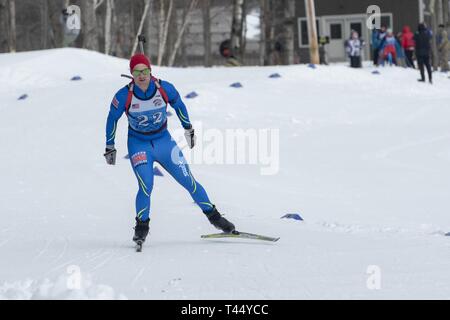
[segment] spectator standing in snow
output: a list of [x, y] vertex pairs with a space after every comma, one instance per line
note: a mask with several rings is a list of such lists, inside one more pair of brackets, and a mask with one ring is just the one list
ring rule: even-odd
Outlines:
[[396, 49], [397, 57], [397, 66], [403, 67], [406, 68], [407, 66], [407, 65], [405, 57], [405, 53], [401, 45], [403, 35], [401, 32], [397, 34], [396, 39], [395, 45]]
[[411, 31], [410, 27], [408, 26], [404, 26], [403, 28], [401, 44], [405, 54], [407, 66], [413, 68], [415, 68], [413, 57], [415, 48], [414, 35]]
[[449, 57], [450, 44], [449, 43], [448, 34], [443, 24], [441, 24], [440, 26], [439, 24], [439, 29], [437, 37], [437, 41], [439, 54], [439, 63], [441, 70], [441, 72], [446, 72], [450, 71], [449, 65], [448, 61]]
[[432, 83], [432, 71], [430, 61], [431, 43], [432, 35], [430, 31], [426, 27], [424, 23], [420, 23], [418, 26], [418, 30], [414, 36], [415, 46], [415, 50], [421, 77], [418, 81], [425, 82], [425, 75], [424, 68], [426, 67], [428, 74], [429, 82]]
[[397, 63], [397, 53], [396, 44], [397, 40], [394, 35], [392, 29], [388, 29], [384, 38], [381, 45], [382, 64], [383, 66], [386, 60], [388, 61], [390, 65], [396, 65]]
[[78, 37], [80, 33], [81, 27], [81, 21], [79, 16], [72, 7], [70, 10], [66, 9], [62, 10], [62, 14], [60, 17], [60, 21], [63, 26], [64, 30], [63, 47], [67, 47], [71, 45]]
[[221, 55], [226, 59], [226, 63], [225, 66], [230, 67], [234, 67], [241, 66], [241, 64], [237, 58], [235, 57], [231, 48], [231, 40], [227, 40], [223, 41], [220, 45], [219, 50]]
[[360, 68], [362, 67], [361, 60], [361, 52], [364, 45], [364, 41], [360, 38], [358, 32], [352, 30], [350, 39], [346, 41], [346, 49], [348, 56], [349, 54], [350, 62], [350, 66], [353, 68]]
[[379, 66], [380, 56], [380, 50], [382, 42], [386, 34], [386, 26], [382, 26], [381, 29], [374, 29], [372, 33], [372, 40], [373, 58], [373, 62], [375, 66]]

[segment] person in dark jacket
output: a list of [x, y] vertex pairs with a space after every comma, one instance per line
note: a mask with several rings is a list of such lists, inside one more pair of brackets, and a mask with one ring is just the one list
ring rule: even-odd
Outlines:
[[373, 58], [373, 62], [375, 66], [378, 66], [380, 61], [380, 47], [384, 38], [386, 35], [386, 26], [382, 25], [384, 26], [381, 26], [381, 29], [374, 29], [372, 33], [372, 38]]
[[416, 55], [420, 71], [421, 77], [418, 81], [425, 82], [425, 76], [424, 67], [426, 67], [428, 75], [429, 82], [432, 83], [432, 71], [430, 62], [431, 44], [432, 36], [430, 31], [426, 27], [425, 23], [420, 23], [418, 26], [418, 30], [414, 36]]

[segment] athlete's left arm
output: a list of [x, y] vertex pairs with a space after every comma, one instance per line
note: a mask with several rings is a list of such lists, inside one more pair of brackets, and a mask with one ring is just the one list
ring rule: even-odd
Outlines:
[[184, 129], [191, 129], [192, 125], [190, 121], [188, 112], [186, 106], [182, 100], [178, 92], [174, 86], [170, 83], [166, 81], [161, 81], [161, 85], [165, 91], [168, 97], [169, 103], [175, 111]]

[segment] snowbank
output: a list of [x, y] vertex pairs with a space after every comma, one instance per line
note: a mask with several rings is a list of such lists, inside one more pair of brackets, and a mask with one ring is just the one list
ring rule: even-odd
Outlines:
[[34, 280], [28, 279], [24, 281], [11, 282], [6, 282], [0, 285], [0, 300], [41, 300], [45, 299], [68, 300], [83, 300], [87, 299], [104, 300], [127, 299], [124, 295], [116, 293], [112, 287], [106, 285], [93, 283], [90, 276], [80, 281], [82, 282], [78, 285], [74, 283], [70, 276], [63, 275], [53, 280], [46, 278], [42, 280]]

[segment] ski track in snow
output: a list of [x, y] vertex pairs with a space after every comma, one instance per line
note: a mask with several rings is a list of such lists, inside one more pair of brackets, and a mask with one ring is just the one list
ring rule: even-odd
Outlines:
[[146, 269], [145, 267], [142, 267], [136, 275], [131, 283], [132, 286], [135, 286], [138, 280], [141, 278], [144, 273]]
[[49, 239], [51, 240], [46, 240], [46, 242], [43, 249], [39, 251], [37, 255], [33, 258], [33, 261], [37, 261], [42, 255], [46, 253], [50, 245], [53, 241], [53, 239]]

